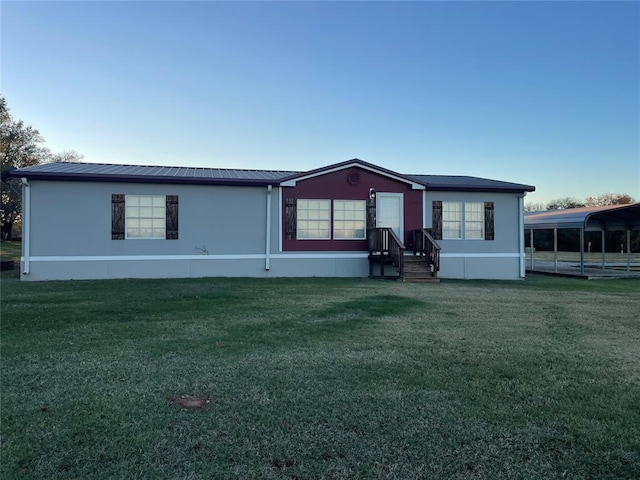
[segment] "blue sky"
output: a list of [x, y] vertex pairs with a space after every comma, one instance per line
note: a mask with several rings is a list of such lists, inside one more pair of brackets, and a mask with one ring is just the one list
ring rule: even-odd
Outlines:
[[53, 152], [74, 149], [93, 162], [294, 170], [307, 170], [356, 157], [402, 173], [470, 175], [536, 185], [537, 192], [528, 195], [526, 202], [543, 202], [566, 196], [582, 198], [607, 192], [627, 193], [640, 200], [640, 2], [24, 2], [4, 1], [0, 4], [1, 40], [0, 90], [15, 117], [39, 129]]

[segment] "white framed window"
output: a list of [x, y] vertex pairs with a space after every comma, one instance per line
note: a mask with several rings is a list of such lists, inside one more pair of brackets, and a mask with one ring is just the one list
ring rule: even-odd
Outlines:
[[484, 202], [465, 202], [464, 207], [464, 231], [465, 239], [473, 239], [484, 240]]
[[331, 201], [323, 199], [297, 199], [297, 239], [330, 239], [331, 221]]
[[345, 239], [366, 239], [366, 201], [362, 200], [334, 200], [333, 205], [333, 238], [342, 240]]
[[442, 202], [442, 239], [462, 239], [462, 202]]
[[166, 233], [166, 201], [165, 196], [137, 195], [125, 195], [125, 230], [127, 239], [165, 239]]
[[485, 207], [483, 202], [442, 202], [442, 239], [451, 239], [484, 240], [484, 227]]

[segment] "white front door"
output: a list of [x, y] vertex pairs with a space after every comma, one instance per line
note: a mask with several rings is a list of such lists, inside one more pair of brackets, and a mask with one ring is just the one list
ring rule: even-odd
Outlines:
[[403, 193], [377, 193], [376, 198], [376, 227], [383, 227], [392, 228], [400, 240], [404, 243], [403, 226]]

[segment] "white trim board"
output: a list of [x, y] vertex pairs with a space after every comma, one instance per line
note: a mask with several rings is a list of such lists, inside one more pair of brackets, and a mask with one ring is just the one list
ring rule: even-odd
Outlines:
[[[146, 261], [189, 260], [211, 261], [216, 260], [261, 260], [266, 258], [266, 254], [223, 254], [221, 255], [151, 255], [109, 256], [40, 256], [30, 257], [30, 262], [58, 262], [81, 261]], [[368, 253], [355, 252], [335, 253], [282, 253], [269, 255], [273, 259], [328, 259], [351, 258], [368, 258]]]
[[[95, 256], [30, 256], [30, 262], [70, 262], [93, 261], [161, 261], [184, 260], [203, 261], [226, 260], [262, 260], [266, 258], [266, 254], [222, 254], [218, 255], [143, 255]], [[323, 253], [319, 252], [303, 252], [301, 253], [278, 253], [270, 255], [271, 259], [329, 259], [368, 258], [368, 252], [346, 252], [342, 253], [332, 252]], [[447, 253], [439, 255], [442, 258], [521, 258], [519, 253]], [[20, 259], [24, 262], [24, 256]]]
[[329, 253], [288, 253], [272, 255], [272, 257], [278, 258], [289, 259], [294, 259], [298, 258], [303, 259], [318, 259], [325, 258], [323, 259], [331, 258], [335, 259], [344, 258], [368, 258], [368, 252], [351, 252], [339, 253], [331, 252]]
[[517, 253], [441, 253], [440, 256], [442, 258], [519, 258], [521, 254]]

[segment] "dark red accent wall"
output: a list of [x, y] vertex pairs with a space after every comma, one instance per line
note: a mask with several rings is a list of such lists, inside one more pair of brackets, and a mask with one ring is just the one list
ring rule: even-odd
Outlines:
[[[357, 200], [367, 200], [370, 188], [374, 188], [377, 193], [404, 193], [404, 243], [407, 248], [412, 248], [413, 230], [421, 228], [423, 215], [422, 208], [422, 190], [412, 190], [411, 185], [356, 167], [346, 169], [329, 173], [298, 182], [295, 187], [283, 187], [283, 209], [281, 213], [283, 221], [283, 229], [281, 233], [283, 240], [283, 250], [288, 251], [367, 251], [367, 240], [286, 240], [284, 229], [285, 224], [284, 209], [287, 198], [304, 199]], [[353, 182], [357, 173], [358, 183]]]

